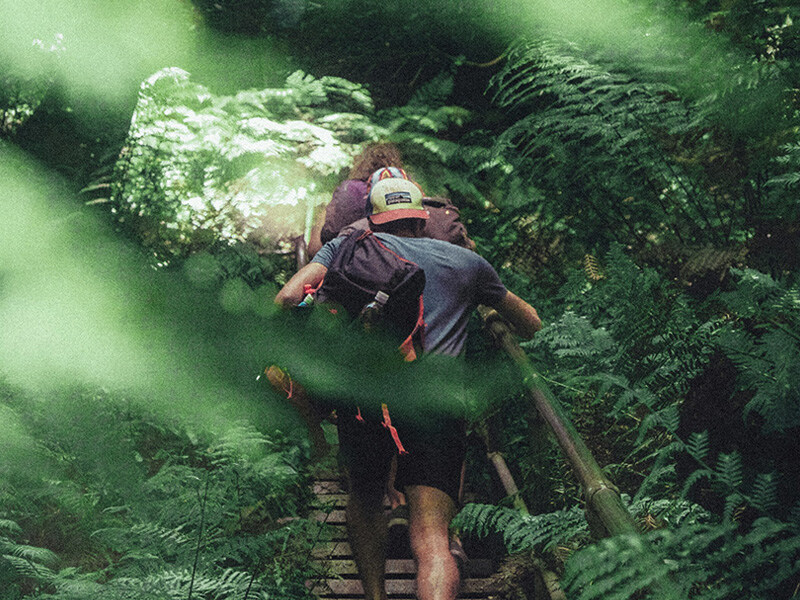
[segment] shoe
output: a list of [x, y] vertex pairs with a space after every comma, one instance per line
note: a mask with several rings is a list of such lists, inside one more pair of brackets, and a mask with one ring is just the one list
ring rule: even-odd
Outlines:
[[407, 527], [409, 523], [409, 513], [407, 505], [399, 505], [399, 506], [391, 510], [389, 514], [387, 527], [389, 528], [397, 526]]

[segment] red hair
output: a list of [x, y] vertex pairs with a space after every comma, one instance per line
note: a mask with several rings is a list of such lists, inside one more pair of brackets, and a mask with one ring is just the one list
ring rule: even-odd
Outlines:
[[402, 160], [399, 149], [392, 143], [384, 142], [367, 144], [359, 155], [355, 158], [349, 174], [349, 179], [358, 179], [366, 181], [375, 171], [383, 167], [392, 167], [403, 168]]

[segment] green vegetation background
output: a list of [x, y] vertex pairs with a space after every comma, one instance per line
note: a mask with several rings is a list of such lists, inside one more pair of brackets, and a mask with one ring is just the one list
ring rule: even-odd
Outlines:
[[[484, 420], [507, 456], [533, 516], [521, 516], [499, 493], [476, 442], [470, 447], [467, 504], [456, 522], [465, 537], [486, 536], [515, 555], [503, 567], [504, 596], [521, 599], [536, 560], [559, 572], [568, 598], [789, 598], [799, 586], [800, 263], [800, 10], [789, 0], [399, 1], [386, 6], [355, 0], [177, 0], [111, 4], [1, 1], [0, 21], [9, 25], [0, 44], [0, 514], [0, 598], [306, 598], [310, 546], [328, 533], [310, 519], [308, 443], [284, 399], [255, 378], [268, 363], [283, 364], [317, 394], [363, 402], [391, 396], [395, 402], [469, 412], [477, 440]], [[304, 234], [364, 143], [382, 138], [396, 142], [428, 194], [452, 197], [478, 246], [512, 289], [539, 309], [546, 328], [525, 348], [646, 531], [648, 552], [635, 536], [594, 542], [583, 519], [580, 492], [565, 461], [540, 430], [510, 366], [474, 331], [467, 357], [473, 376], [462, 404], [436, 361], [420, 365], [402, 391], [383, 388], [379, 376], [396, 365], [381, 349], [342, 344], [337, 322], [276, 316], [270, 298], [294, 270], [290, 239]]]

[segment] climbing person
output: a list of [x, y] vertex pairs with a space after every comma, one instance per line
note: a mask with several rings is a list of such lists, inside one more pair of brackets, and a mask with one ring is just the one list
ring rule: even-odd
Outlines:
[[324, 211], [320, 211], [312, 229], [308, 246], [309, 256], [313, 256], [323, 244], [337, 237], [343, 228], [367, 215], [369, 206], [368, 191], [370, 176], [380, 168], [387, 167], [403, 168], [403, 162], [398, 148], [393, 144], [386, 141], [366, 144], [360, 154], [355, 157], [347, 179], [338, 185]]
[[[370, 209], [368, 195], [375, 176], [381, 173], [382, 168], [388, 168], [394, 178], [400, 174], [407, 178], [399, 149], [393, 143], [381, 142], [366, 145], [363, 150], [355, 159], [347, 179], [338, 186], [324, 212], [320, 211], [312, 228], [308, 245], [308, 254], [312, 257], [323, 244], [346, 232], [356, 229], [369, 229], [370, 225], [367, 219]], [[423, 237], [444, 240], [469, 249], [475, 249], [475, 243], [468, 237], [466, 229], [460, 219], [459, 210], [450, 199], [441, 196], [427, 197], [423, 195], [423, 204], [429, 214], [423, 232]]]
[[[357, 230], [367, 230], [371, 228], [367, 216], [370, 211], [368, 195], [372, 186], [382, 178], [389, 177], [409, 178], [404, 170], [401, 154], [396, 145], [388, 142], [368, 143], [355, 159], [348, 178], [337, 187], [325, 211], [320, 213], [312, 229], [308, 246], [308, 255], [313, 257], [322, 245], [338, 236]], [[429, 216], [425, 223], [422, 236], [445, 241], [470, 249], [475, 249], [475, 243], [468, 237], [466, 229], [460, 219], [460, 212], [450, 199], [441, 196], [427, 197], [423, 196], [422, 202]], [[389, 526], [406, 526], [408, 522], [408, 512], [404, 495], [393, 486], [395, 469], [393, 464], [392, 474], [387, 484], [386, 495], [390, 505]], [[322, 447], [322, 430], [313, 408], [300, 407], [306, 401], [301, 392], [295, 395], [294, 403], [306, 421], [312, 443], [313, 456], [318, 456]]]
[[[362, 421], [339, 414], [337, 424], [348, 480], [347, 524], [348, 534], [366, 599], [385, 600], [386, 518], [382, 508], [382, 500], [393, 457], [397, 455], [397, 487], [403, 490], [408, 500], [410, 543], [417, 567], [416, 593], [419, 600], [452, 600], [456, 598], [460, 579], [457, 562], [450, 548], [449, 524], [455, 513], [465, 450], [464, 421], [430, 408], [423, 421], [394, 417], [392, 425], [402, 432], [405, 453], [399, 454], [389, 429], [379, 422]], [[529, 340], [542, 326], [535, 308], [505, 288], [494, 269], [478, 254], [443, 241], [420, 237], [428, 214], [422, 204], [422, 193], [414, 183], [398, 176], [379, 180], [370, 191], [371, 214], [369, 218], [374, 235], [393, 253], [420, 266], [425, 272], [424, 296], [425, 344], [424, 352], [454, 357], [461, 355], [464, 347], [469, 314], [479, 304], [491, 306], [508, 321], [517, 334]], [[323, 246], [310, 263], [297, 272], [277, 294], [275, 302], [287, 308], [302, 301], [305, 285], [315, 286], [322, 282], [346, 237], [338, 237]]]

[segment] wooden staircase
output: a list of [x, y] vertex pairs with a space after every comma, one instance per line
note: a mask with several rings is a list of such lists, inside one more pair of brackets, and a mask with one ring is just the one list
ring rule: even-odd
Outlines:
[[[318, 580], [308, 582], [316, 596], [325, 600], [363, 599], [363, 592], [346, 534], [345, 517], [346, 494], [341, 487], [339, 479], [333, 474], [319, 473], [313, 485], [317, 509], [313, 517], [324, 524], [324, 531], [312, 552], [315, 566], [320, 574]], [[407, 527], [394, 527], [390, 529], [386, 568], [386, 588], [389, 598], [395, 600], [413, 600], [416, 570], [408, 541]], [[477, 600], [493, 597], [494, 589], [490, 576], [494, 571], [495, 566], [489, 557], [472, 557], [473, 551], [468, 551], [470, 558], [458, 597], [462, 599]]]

